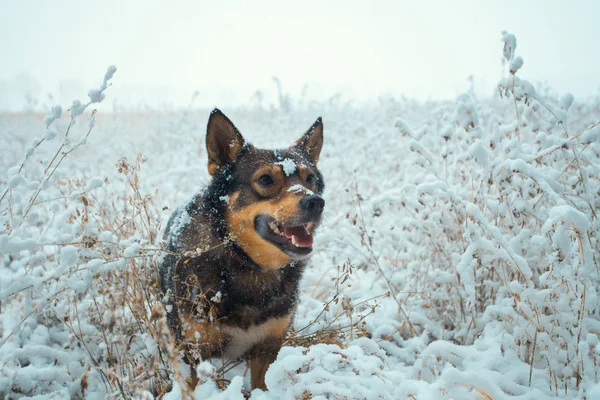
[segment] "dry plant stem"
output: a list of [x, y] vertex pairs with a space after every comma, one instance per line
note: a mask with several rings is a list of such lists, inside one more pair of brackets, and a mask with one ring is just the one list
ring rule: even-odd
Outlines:
[[[44, 141], [46, 139], [42, 138], [35, 144], [33, 148], [34, 150], [38, 148]], [[29, 157], [26, 156], [25, 160], [21, 163], [20, 167], [17, 173], [20, 173], [24, 167], [24, 166], [26, 162]], [[0, 204], [2, 201], [9, 192], [9, 191], [8, 187], [6, 190], [0, 198]]]
[[536, 328], [533, 345], [532, 352], [530, 359], [530, 363], [529, 382], [529, 386], [531, 387], [533, 368], [533, 365], [535, 357], [535, 352], [537, 345], [538, 330], [537, 327]]
[[137, 168], [134, 175], [134, 179], [132, 181], [131, 177], [128, 177], [129, 182], [133, 190], [139, 201], [142, 203], [143, 209], [146, 214], [147, 219], [145, 222], [142, 218], [142, 225], [147, 221], [147, 226], [146, 226], [148, 234], [150, 239], [150, 243], [154, 244], [155, 234], [151, 226], [151, 217], [147, 207], [146, 200], [141, 194], [138, 186], [139, 180], [138, 173], [140, 165], [141, 157], [142, 156], [138, 156], [137, 161]]
[[[8, 206], [10, 216], [11, 224], [11, 228], [14, 224], [14, 217], [12, 203], [9, 197]], [[12, 196], [12, 189], [10, 192]]]
[[[405, 318], [410, 328], [411, 333], [413, 336], [416, 335], [416, 331], [410, 319], [404, 310], [403, 306], [397, 298], [396, 290], [394, 289], [385, 273], [384, 272], [377, 258], [374, 253], [370, 240], [366, 240], [365, 243], [370, 254], [371, 258], [377, 267], [387, 286], [390, 291], [392, 297], [398, 305], [399, 310]], [[354, 179], [354, 184], [356, 197], [359, 210], [361, 218], [362, 227], [366, 235], [367, 231], [358, 190], [358, 184], [355, 177]]]
[[[134, 317], [139, 333], [148, 332], [160, 345], [161, 335], [161, 330], [154, 327], [156, 319], [148, 319], [149, 310], [153, 309], [152, 304], [157, 302], [151, 299], [151, 286], [147, 286], [145, 283], [150, 282], [149, 278], [145, 278], [140, 275], [138, 265], [131, 261], [131, 266], [122, 274], [117, 274], [113, 275], [115, 280], [107, 282], [109, 286], [115, 287], [126, 288], [122, 293], [122, 305], [128, 308]], [[151, 367], [153, 372], [145, 372], [137, 377], [136, 381], [144, 382], [149, 379], [159, 379], [158, 384], [163, 383], [164, 389], [164, 382], [160, 382], [161, 375], [155, 375], [155, 367]], [[164, 344], [157, 346], [160, 365], [170, 365], [164, 358]], [[130, 364], [132, 369], [135, 370], [137, 366], [136, 360], [126, 359], [117, 364], [125, 368], [126, 363]], [[128, 385], [135, 389], [132, 381], [124, 380]], [[121, 373], [131, 377], [131, 373], [123, 370]], [[150, 361], [142, 355], [147, 365]], [[152, 312], [153, 317], [161, 314]], [[160, 387], [153, 386], [158, 390]]]
[[[81, 144], [77, 144], [77, 145], [70, 149], [65, 153], [62, 156], [58, 163], [57, 163], [52, 171], [48, 177], [47, 180], [49, 180], [55, 172], [61, 163], [70, 153], [79, 148]], [[89, 136], [93, 128], [93, 125], [89, 127], [88, 131], [85, 136], [86, 140]], [[96, 110], [94, 110], [91, 117], [93, 118], [96, 112]]]
[[515, 107], [517, 124], [516, 128], [518, 141], [520, 142], [520, 121], [519, 114], [516, 97], [514, 93], [515, 85], [515, 74], [513, 73], [512, 85], [514, 105]]
[[[40, 283], [45, 284], [53, 280], [58, 280], [65, 276], [65, 275], [87, 270], [91, 267], [82, 267], [72, 270], [66, 271], [58, 275], [52, 276], [47, 278]], [[33, 284], [28, 286], [7, 294], [5, 295], [7, 298], [18, 294], [35, 287]], [[155, 256], [152, 254], [147, 255], [140, 255], [129, 257], [122, 257], [129, 260], [134, 259], [145, 258]], [[102, 265], [104, 265], [121, 260], [123, 258], [116, 258], [114, 259], [110, 259], [105, 261]]]
[[[45, 304], [50, 305], [57, 298], [68, 289], [64, 289], [60, 290], [55, 293], [51, 296], [46, 299]], [[18, 325], [20, 327], [22, 326], [25, 321], [35, 313], [39, 313], [40, 311], [39, 309], [33, 308], [33, 310], [27, 315], [21, 319]], [[1, 347], [8, 342], [15, 332], [15, 330], [12, 330], [6, 338], [0, 343], [0, 347]], [[2, 303], [0, 300], [0, 312], [2, 311], [1, 308]]]
[[325, 303], [322, 309], [315, 319], [310, 323], [304, 327], [296, 331], [295, 333], [299, 333], [310, 327], [319, 320], [320, 317], [328, 310], [328, 306], [330, 305], [337, 300], [338, 296], [337, 294]]
[[[42, 186], [44, 182], [49, 180], [50, 176], [46, 177], [46, 175], [52, 166], [54, 162], [64, 147], [69, 135], [70, 130], [74, 124], [75, 118], [71, 115], [71, 119], [67, 128], [63, 142], [57, 151], [52, 159], [46, 167], [34, 194], [30, 200], [28, 206], [23, 215], [21, 222], [19, 223], [19, 227], [21, 226], [36, 200], [38, 196], [41, 192]], [[64, 158], [63, 156], [54, 169], [52, 173], [54, 172], [60, 163]]]
[[[82, 345], [86, 350], [91, 359], [94, 364], [95, 368], [99, 368], [99, 365], [87, 347], [85, 341], [82, 336], [78, 335], [78, 334], [73, 325], [71, 321], [66, 319], [63, 319], [65, 325], [73, 335]], [[104, 385], [112, 388], [110, 381], [102, 369], [98, 369], [102, 375]]]
[[[515, 268], [518, 273], [523, 279], [525, 281], [527, 281], [527, 279], [521, 270], [513, 256], [510, 253], [506, 247], [500, 242], [497, 243], [506, 251], [506, 252], [510, 258], [515, 267]], [[494, 238], [494, 235], [488, 229], [475, 218], [473, 218], [481, 228], [490, 234], [491, 237]], [[466, 219], [465, 222], [466, 224]]]
[[[537, 156], [537, 157], [533, 160], [538, 161], [547, 156], [560, 149], [564, 148], [564, 145], [558, 145], [553, 148], [547, 151], [542, 154]], [[568, 139], [570, 140], [568, 141], [573, 141], [581, 136], [585, 132], [590, 130], [599, 125], [600, 125], [600, 121], [597, 122], [584, 129], [577, 134]]]
[[[184, 400], [193, 400], [193, 396], [181, 373], [177, 367], [178, 363], [177, 355], [175, 351], [176, 348], [174, 339], [166, 322], [164, 308], [161, 303], [155, 306], [160, 308], [160, 316], [158, 320], [159, 331], [163, 333], [155, 337], [158, 343], [166, 349], [172, 366], [176, 381], [178, 382], [181, 389]], [[166, 336], [166, 339], [163, 337]]]
[[444, 156], [445, 164], [445, 181], [447, 184], [448, 180], [448, 141], [446, 138], [445, 143], [445, 158]]
[[[373, 313], [376, 306], [374, 306], [371, 310], [364, 315], [360, 315], [358, 320], [353, 322], [352, 315], [349, 316], [350, 324], [337, 328], [338, 331], [350, 330], [351, 334], [352, 334], [354, 328], [361, 322], [369, 315]], [[341, 316], [347, 315], [343, 312], [341, 312], [331, 320], [326, 329], [333, 329], [332, 326]], [[387, 297], [386, 294], [377, 296], [378, 297]]]
[[[593, 216], [596, 217], [594, 207], [590, 204], [589, 200], [589, 196], [586, 183], [580, 164], [579, 157], [574, 147], [570, 146], [576, 163], [579, 176], [582, 187], [588, 198], [586, 201], [588, 205]], [[562, 127], [566, 137], [571, 141], [576, 137], [582, 134], [585, 130], [575, 136], [570, 138], [568, 132], [564, 123], [544, 102], [539, 100], [538, 98], [534, 97], [550, 114], [554, 116], [558, 123]], [[597, 122], [590, 127], [586, 129], [587, 130], [591, 129], [596, 126], [599, 122]], [[513, 77], [513, 87], [514, 85], [514, 75]]]
[[[136, 320], [140, 332], [143, 332], [145, 327], [154, 339], [161, 334], [154, 327], [152, 321], [148, 319], [147, 311], [152, 309], [151, 299], [149, 297], [150, 293], [142, 286], [142, 282], [147, 282], [148, 280], [138, 275], [139, 270], [133, 265], [129, 270], [133, 277], [132, 281], [133, 285], [132, 289], [134, 292], [130, 294], [126, 292], [125, 301], [127, 306], [131, 311], [133, 315], [137, 315]], [[167, 365], [161, 346], [157, 347], [158, 355], [163, 365]], [[127, 282], [118, 282], [123, 287], [127, 287]], [[142, 302], [140, 305], [140, 297]]]

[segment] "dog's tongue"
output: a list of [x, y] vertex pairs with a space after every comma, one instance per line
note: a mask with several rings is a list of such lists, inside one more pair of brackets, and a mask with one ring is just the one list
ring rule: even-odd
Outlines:
[[[303, 247], [310, 247], [313, 243], [313, 237], [304, 226], [299, 226], [295, 227], [283, 227], [283, 231], [286, 237], [293, 240], [295, 243], [296, 244]], [[295, 236], [295, 240], [291, 237]]]

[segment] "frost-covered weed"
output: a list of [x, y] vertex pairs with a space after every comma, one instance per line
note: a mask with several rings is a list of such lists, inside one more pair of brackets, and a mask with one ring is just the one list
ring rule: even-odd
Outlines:
[[[505, 360], [518, 360], [529, 368], [520, 367], [522, 374], [509, 386], [499, 380], [490, 389], [514, 395], [526, 393], [531, 386], [551, 395], [581, 396], [598, 378], [598, 346], [600, 332], [598, 234], [599, 230], [600, 148], [596, 139], [599, 118], [597, 105], [573, 104], [573, 95], [543, 96], [536, 92], [532, 84], [515, 76], [524, 60], [515, 56], [516, 38], [506, 32], [502, 37], [510, 76], [499, 83], [500, 97], [487, 102], [479, 102], [471, 92], [460, 95], [455, 105], [445, 110], [440, 117], [426, 119], [428, 135], [417, 135], [402, 119], [396, 124], [405, 146], [417, 155], [400, 165], [402, 170], [410, 171], [397, 187], [381, 194], [371, 201], [371, 208], [380, 215], [401, 222], [393, 227], [400, 232], [390, 241], [388, 234], [377, 229], [367, 235], [370, 242], [380, 243], [380, 260], [386, 260], [388, 275], [399, 281], [397, 293], [411, 313], [405, 320], [433, 340], [445, 340], [449, 346], [431, 345], [416, 363], [429, 380], [439, 379], [449, 364], [460, 370], [465, 369], [462, 350], [457, 349], [451, 357], [444, 356], [451, 344], [469, 346], [495, 338], [498, 352], [494, 369], [499, 373]], [[399, 291], [408, 289], [411, 294], [403, 295]]]
[[[130, 397], [133, 393], [142, 394], [146, 388], [163, 393], [171, 378], [163, 365], [171, 365], [176, 358], [153, 287], [154, 283], [155, 257], [163, 253], [156, 239], [161, 226], [150, 195], [143, 194], [138, 184], [142, 158], [131, 164], [125, 159], [118, 160], [115, 170], [120, 173], [113, 182], [99, 177], [88, 179], [63, 174], [61, 169], [86, 141], [94, 128], [95, 110], [87, 115], [88, 123], [80, 137], [75, 137], [74, 131], [88, 106], [103, 100], [116, 69], [112, 66], [107, 69], [101, 88], [90, 90], [90, 102], [83, 104], [76, 100], [70, 110], [71, 116], [57, 149], [35, 156], [41, 145], [55, 137], [57, 133], [33, 140], [21, 164], [9, 170], [1, 202], [3, 230], [0, 235], [1, 266], [0, 297], [2, 312], [0, 351], [0, 392], [11, 398], [51, 393], [68, 398], [101, 397], [103, 393]], [[44, 120], [47, 130], [63, 116], [61, 106], [55, 106]], [[116, 186], [112, 192], [105, 186]]]
[[[229, 112], [257, 146], [280, 147], [296, 137], [298, 127], [323, 114], [326, 140], [319, 166], [326, 179], [326, 217], [316, 240], [312, 265], [306, 272], [294, 327], [266, 378], [270, 393], [252, 392], [253, 399], [337, 398], [360, 399], [415, 399], [592, 398], [600, 392], [597, 367], [600, 329], [599, 296], [600, 99], [595, 98], [582, 102], [519, 78], [527, 66], [517, 54], [517, 37], [503, 32], [502, 40], [506, 71], [494, 99], [478, 99], [470, 90], [451, 102], [418, 102], [388, 97], [360, 106], [342, 102], [339, 96], [323, 103], [294, 100], [280, 89], [279, 105], [266, 107], [259, 93], [250, 105]], [[110, 67], [99, 89], [89, 91], [90, 102], [74, 101], [70, 108], [52, 107], [42, 122], [27, 114], [20, 121], [0, 116], [2, 140], [24, 156], [21, 160], [7, 153], [0, 166], [5, 172], [0, 184], [0, 392], [8, 398], [42, 395], [69, 398], [243, 398], [245, 367], [236, 362], [205, 361], [196, 369], [201, 383], [193, 394], [185, 382], [189, 369], [175, 367], [181, 359], [166, 326], [154, 275], [158, 259], [165, 254], [159, 235], [171, 209], [208, 182], [201, 136], [208, 110], [136, 112], [120, 109], [108, 116], [87, 111], [91, 103], [103, 100], [116, 69]]]

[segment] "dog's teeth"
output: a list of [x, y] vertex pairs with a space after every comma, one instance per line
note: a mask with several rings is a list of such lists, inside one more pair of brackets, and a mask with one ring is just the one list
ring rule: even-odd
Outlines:
[[281, 235], [281, 233], [276, 224], [272, 221], [269, 224], [269, 228], [275, 233]]
[[292, 235], [291, 240], [292, 244], [297, 247], [300, 247], [297, 242], [297, 239], [295, 235]]

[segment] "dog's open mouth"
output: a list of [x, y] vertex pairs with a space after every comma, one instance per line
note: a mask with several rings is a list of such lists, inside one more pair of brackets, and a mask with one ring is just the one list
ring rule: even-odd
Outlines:
[[289, 252], [301, 255], [307, 254], [312, 251], [313, 237], [312, 233], [308, 230], [306, 224], [294, 225], [283, 224], [276, 221], [272, 218], [266, 215], [260, 215], [256, 217], [255, 226], [258, 233], [265, 239], [280, 247], [284, 252], [289, 253]]
[[278, 235], [285, 238], [290, 241], [294, 246], [299, 247], [310, 247], [313, 242], [313, 237], [305, 225], [295, 226], [287, 226], [277, 225], [275, 222], [271, 221], [268, 225], [270, 233]]

